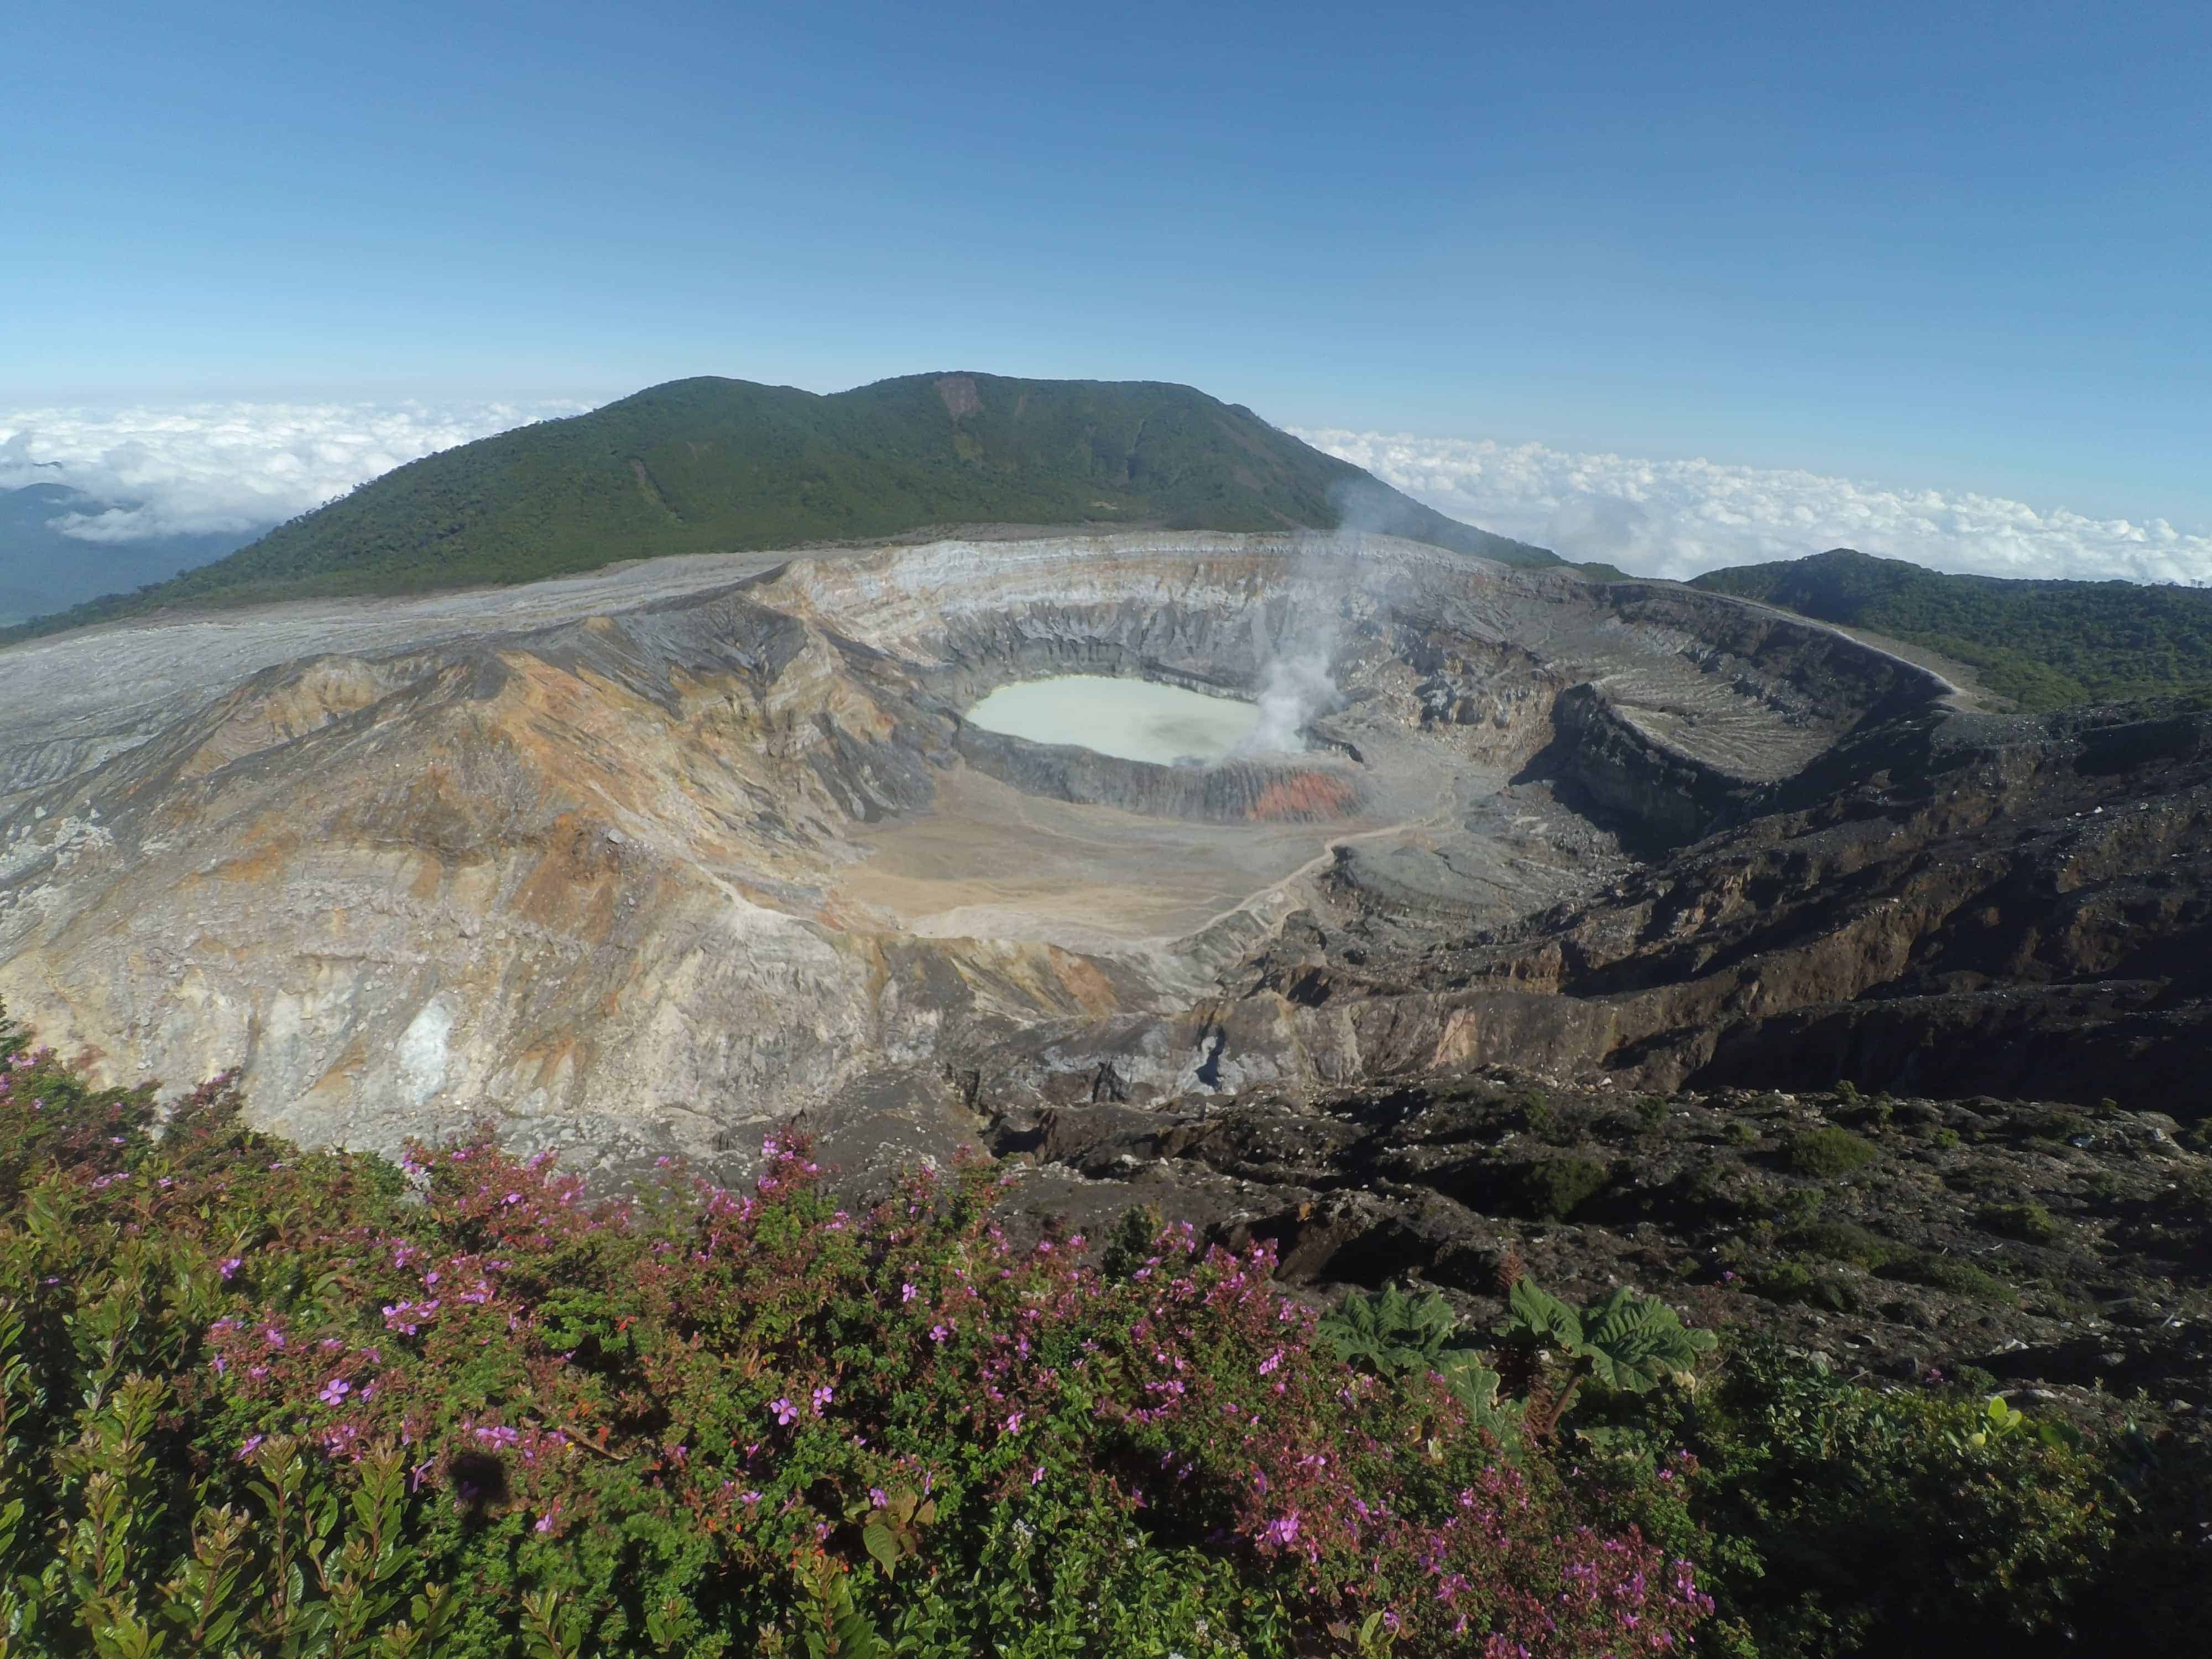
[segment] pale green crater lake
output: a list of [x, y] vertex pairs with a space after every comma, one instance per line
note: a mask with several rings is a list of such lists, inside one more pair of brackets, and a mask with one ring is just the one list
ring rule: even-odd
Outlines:
[[1078, 745], [1117, 757], [1162, 764], [1191, 762], [1210, 763], [1224, 758], [1256, 729], [1261, 714], [1257, 705], [1144, 680], [1096, 676], [1066, 676], [1002, 685], [970, 709], [965, 718], [983, 729], [1042, 744]]

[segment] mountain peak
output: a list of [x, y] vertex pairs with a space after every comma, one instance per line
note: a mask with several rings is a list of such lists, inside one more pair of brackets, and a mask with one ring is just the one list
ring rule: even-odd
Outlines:
[[939, 526], [993, 523], [1108, 529], [1142, 527], [1243, 531], [1339, 527], [1350, 512], [1360, 526], [1516, 565], [1556, 565], [1556, 555], [1445, 518], [1348, 464], [1194, 387], [1164, 382], [1030, 380], [963, 370], [900, 376], [829, 395], [715, 375], [657, 384], [586, 414], [525, 426], [409, 463], [218, 562], [137, 595], [115, 597], [34, 625], [44, 631], [175, 604], [233, 605], [314, 595], [392, 593], [570, 574], [627, 559], [870, 540]]

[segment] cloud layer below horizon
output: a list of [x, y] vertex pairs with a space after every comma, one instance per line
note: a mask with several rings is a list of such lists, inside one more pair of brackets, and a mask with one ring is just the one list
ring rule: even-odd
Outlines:
[[1803, 471], [1563, 452], [1544, 447], [1330, 429], [1292, 429], [1304, 441], [1360, 466], [1438, 510], [1492, 531], [1550, 547], [1572, 561], [1606, 561], [1633, 573], [1680, 579], [1726, 566], [1795, 558], [1842, 545], [1942, 570], [2007, 577], [2195, 582], [2212, 580], [2212, 536], [2184, 532], [2162, 519], [2101, 520], [1978, 494], [1896, 488]]
[[[1570, 559], [1607, 561], [1633, 572], [1680, 578], [1722, 566], [1791, 558], [1844, 544], [1942, 569], [2008, 576], [2195, 582], [2212, 580], [2212, 536], [2182, 532], [2162, 519], [2104, 520], [1969, 492], [1903, 489], [1803, 471], [1558, 451], [1543, 446], [1329, 429], [1295, 431], [1308, 442], [1354, 463], [1443, 512], [1496, 532], [1553, 547]], [[316, 507], [401, 464], [529, 422], [584, 411], [584, 401], [489, 401], [463, 404], [232, 403], [98, 410], [64, 408], [0, 410], [0, 489], [56, 482], [84, 492], [101, 506], [64, 517], [56, 527], [84, 544], [123, 546], [169, 536], [252, 533]]]
[[538, 419], [580, 412], [590, 405], [576, 402], [489, 402], [452, 405], [240, 403], [109, 410], [52, 408], [0, 411], [0, 489], [58, 483], [94, 497], [99, 509], [64, 514], [56, 524], [64, 535], [89, 543], [120, 544], [171, 536], [255, 532], [321, 505], [364, 482], [422, 456]]

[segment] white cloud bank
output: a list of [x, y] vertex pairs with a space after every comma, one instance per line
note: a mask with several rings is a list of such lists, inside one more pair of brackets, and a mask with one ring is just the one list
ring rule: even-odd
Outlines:
[[2212, 536], [2183, 532], [2164, 520], [2101, 520], [1978, 494], [1899, 489], [1802, 471], [1565, 453], [1538, 446], [1332, 430], [1297, 430], [1304, 441], [1360, 466], [1435, 508], [1498, 532], [1551, 547], [1570, 560], [1603, 560], [1635, 573], [1680, 579], [1724, 566], [1792, 558], [1843, 545], [1943, 570], [2001, 576], [2194, 583], [2212, 580]]
[[485, 403], [451, 405], [235, 403], [108, 410], [53, 408], [0, 411], [0, 489], [57, 483], [84, 492], [103, 504], [100, 510], [68, 514], [58, 523], [64, 533], [89, 543], [124, 544], [179, 534], [250, 533], [313, 508], [371, 478], [423, 455], [539, 419], [582, 411], [586, 403]]
[[[1636, 572], [1680, 578], [1725, 565], [1791, 558], [1842, 544], [1942, 569], [2002, 575], [2194, 582], [2212, 580], [2212, 536], [2184, 532], [2163, 520], [2101, 520], [1978, 494], [1903, 489], [1808, 472], [1562, 452], [1542, 447], [1328, 429], [1297, 434], [1455, 517], [1555, 549], [1568, 558], [1604, 560]], [[455, 404], [234, 403], [110, 410], [56, 408], [0, 410], [0, 489], [46, 482], [69, 484], [106, 505], [63, 520], [64, 532], [86, 543], [122, 545], [176, 534], [248, 534], [300, 514], [411, 459], [536, 420], [584, 411], [586, 402], [486, 402]]]

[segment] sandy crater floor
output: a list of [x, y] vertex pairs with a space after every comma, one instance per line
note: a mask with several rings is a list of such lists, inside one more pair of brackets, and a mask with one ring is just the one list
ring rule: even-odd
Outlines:
[[964, 767], [942, 779], [933, 810], [911, 818], [866, 827], [852, 836], [869, 854], [832, 890], [831, 903], [840, 912], [921, 936], [991, 938], [1052, 944], [1079, 951], [1112, 951], [1180, 939], [1327, 862], [1332, 841], [1395, 827], [1391, 821], [1354, 818], [1324, 823], [1217, 825], [1171, 820], [1033, 796]]

